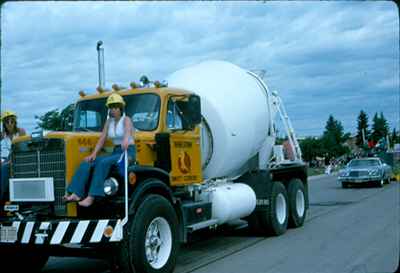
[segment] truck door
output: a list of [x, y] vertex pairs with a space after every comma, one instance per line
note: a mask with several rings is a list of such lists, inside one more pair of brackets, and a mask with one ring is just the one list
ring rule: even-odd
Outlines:
[[191, 130], [185, 128], [185, 117], [183, 113], [176, 102], [176, 100], [183, 99], [182, 97], [170, 97], [168, 101], [166, 119], [166, 124], [167, 128], [170, 132], [171, 169], [171, 186], [177, 186], [186, 185], [202, 182], [201, 167], [200, 136], [200, 130], [198, 126]]

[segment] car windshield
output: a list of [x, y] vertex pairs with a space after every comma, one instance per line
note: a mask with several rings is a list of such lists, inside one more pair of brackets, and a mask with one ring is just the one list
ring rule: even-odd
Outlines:
[[[131, 117], [135, 129], [142, 131], [151, 131], [157, 128], [158, 124], [160, 108], [160, 97], [155, 94], [147, 93], [149, 94], [143, 94], [127, 95], [123, 97], [126, 103], [126, 115]], [[108, 110], [105, 105], [107, 99], [105, 98], [82, 101], [78, 103], [74, 114], [74, 131], [95, 131], [100, 132], [102, 129], [107, 117]]]
[[379, 161], [374, 159], [370, 159], [372, 160], [353, 160], [349, 163], [349, 167], [370, 167], [379, 166]]

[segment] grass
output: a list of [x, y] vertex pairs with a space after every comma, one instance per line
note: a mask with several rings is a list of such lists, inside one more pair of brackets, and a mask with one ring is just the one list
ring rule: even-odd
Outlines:
[[314, 168], [309, 167], [308, 169], [307, 167], [307, 175], [310, 176], [318, 175], [323, 174], [325, 173], [325, 169], [324, 167]]

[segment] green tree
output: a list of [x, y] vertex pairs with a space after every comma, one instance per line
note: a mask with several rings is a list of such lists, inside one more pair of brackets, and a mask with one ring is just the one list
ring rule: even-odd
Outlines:
[[393, 128], [392, 133], [390, 138], [391, 146], [392, 147], [395, 145], [393, 144], [400, 142], [400, 134], [399, 136], [396, 130], [396, 128]]
[[349, 134], [344, 135], [343, 128], [341, 122], [337, 120], [331, 115], [330, 115], [327, 121], [323, 135], [321, 139], [322, 144], [325, 152], [329, 157], [337, 157], [342, 155], [348, 152], [348, 148], [344, 147], [343, 144]]
[[323, 152], [322, 143], [320, 138], [312, 137], [308, 137], [304, 139], [299, 142], [302, 153], [302, 156], [305, 161], [309, 162], [316, 158], [318, 156], [322, 156]]
[[368, 140], [369, 133], [368, 126], [368, 117], [366, 113], [362, 110], [361, 110], [357, 119], [357, 128], [356, 145], [360, 147], [362, 147], [364, 143], [363, 143], [364, 139], [366, 141]]
[[45, 130], [60, 131], [68, 131], [72, 130], [72, 125], [74, 108], [74, 104], [71, 104], [66, 107], [60, 112], [56, 109], [49, 111], [43, 115], [39, 116], [35, 115], [35, 119], [37, 119], [37, 125], [36, 129], [40, 128]]
[[382, 112], [381, 112], [379, 116], [378, 115], [376, 112], [373, 118], [372, 131], [371, 136], [372, 140], [376, 142], [380, 140], [382, 137], [386, 137], [386, 134], [387, 136], [389, 132], [389, 128], [388, 123]]

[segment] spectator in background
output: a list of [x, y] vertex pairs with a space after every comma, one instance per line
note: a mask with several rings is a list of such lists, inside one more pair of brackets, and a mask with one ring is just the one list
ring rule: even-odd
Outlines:
[[18, 127], [17, 122], [17, 116], [14, 112], [10, 111], [6, 111], [1, 114], [2, 130], [0, 137], [1, 143], [1, 170], [0, 177], [1, 175], [0, 196], [0, 200], [5, 200], [7, 196], [9, 189], [9, 173], [10, 155], [11, 151], [12, 141], [15, 137], [26, 135], [25, 129]]

